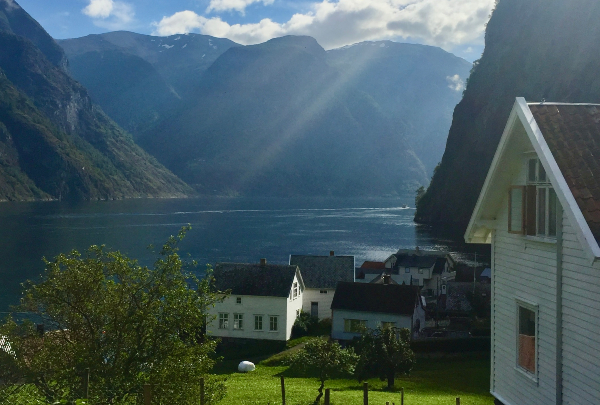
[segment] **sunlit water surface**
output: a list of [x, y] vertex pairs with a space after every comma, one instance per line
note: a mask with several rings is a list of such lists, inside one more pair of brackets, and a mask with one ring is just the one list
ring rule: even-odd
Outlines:
[[188, 223], [193, 227], [180, 246], [183, 256], [203, 264], [222, 261], [239, 262], [258, 262], [260, 258], [266, 258], [271, 263], [287, 263], [290, 254], [304, 254], [327, 255], [331, 249], [340, 255], [355, 255], [357, 267], [365, 260], [383, 260], [399, 248], [411, 248], [464, 250], [464, 246], [432, 236], [432, 232], [413, 223], [414, 208], [401, 208], [405, 203], [414, 206], [412, 195], [405, 198], [334, 199], [330, 198], [273, 199], [269, 198], [218, 198], [92, 202], [73, 205], [58, 202], [12, 203], [0, 203], [0, 312], [7, 310], [9, 305], [18, 303], [20, 295], [20, 284], [28, 279], [38, 280], [44, 269], [42, 257], [51, 258], [59, 253], [76, 249], [81, 251], [94, 244], [102, 244], [138, 259], [143, 265], [150, 265], [157, 257], [147, 247], [152, 244], [159, 246], [171, 235]]

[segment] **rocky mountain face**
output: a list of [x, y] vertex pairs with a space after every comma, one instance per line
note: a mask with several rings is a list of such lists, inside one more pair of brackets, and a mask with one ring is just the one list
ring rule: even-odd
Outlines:
[[67, 199], [112, 199], [116, 198], [185, 196], [194, 193], [189, 187], [135, 144], [132, 139], [97, 107], [93, 104], [85, 89], [65, 72], [66, 58], [62, 50], [16, 2], [4, 0], [0, 2], [0, 113], [0, 200]]
[[326, 52], [310, 37], [285, 37], [254, 46], [242, 47], [229, 41], [200, 35], [177, 35], [169, 37], [155, 37], [123, 32], [117, 32], [60, 41], [69, 56], [71, 74], [89, 89], [92, 96], [116, 121], [131, 131], [144, 148], [202, 193], [292, 195], [395, 195], [425, 184], [442, 154], [452, 110], [462, 95], [462, 83], [472, 64], [438, 48], [385, 41], [364, 43]]
[[104, 111], [120, 125], [135, 136], [150, 128], [166, 117], [193, 95], [195, 90], [200, 84], [203, 72], [226, 50], [237, 44], [229, 40], [196, 34], [178, 35], [163, 37], [145, 35], [121, 31], [57, 41], [65, 50], [68, 57], [72, 76], [86, 87], [94, 101], [101, 105]]
[[327, 52], [311, 37], [281, 37], [259, 45], [231, 48], [217, 59], [206, 72], [192, 102], [138, 140], [142, 146], [196, 189], [203, 193], [278, 195], [394, 195], [428, 181], [425, 168], [408, 143], [405, 135], [395, 127], [375, 99], [360, 89], [347, 85], [346, 77], [327, 63]]
[[353, 87], [371, 96], [378, 104], [394, 128], [398, 128], [426, 168], [429, 177], [441, 159], [452, 118], [452, 111], [462, 96], [462, 92], [472, 64], [437, 47], [382, 41], [366, 42], [328, 51], [327, 56], [328, 63], [340, 72], [341, 79], [347, 87]]
[[420, 201], [416, 215], [416, 221], [432, 224], [448, 224], [463, 233], [467, 225], [516, 96], [525, 97], [527, 101], [577, 102], [600, 103], [599, 51], [600, 26], [597, 22], [600, 17], [600, 2], [593, 0], [529, 0], [499, 0], [487, 26], [485, 51], [469, 77], [467, 89], [461, 102], [456, 106], [443, 159], [425, 195]]

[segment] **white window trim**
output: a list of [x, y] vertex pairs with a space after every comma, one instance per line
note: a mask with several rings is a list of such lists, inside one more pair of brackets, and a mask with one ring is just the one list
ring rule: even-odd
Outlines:
[[[242, 313], [234, 313], [233, 316], [233, 330], [244, 330], [244, 314]], [[242, 327], [239, 327], [239, 323], [240, 319], [242, 322]], [[236, 321], [238, 325], [238, 327], [236, 327]], [[237, 316], [237, 320], [236, 318]]]
[[[223, 330], [229, 330], [229, 313], [225, 313], [221, 312], [218, 315], [218, 329]], [[221, 325], [221, 315], [226, 315], [226, 320], [224, 316], [223, 320], [226, 321], [227, 325], [227, 326], [222, 328]]]
[[[279, 331], [279, 315], [268, 315], [269, 317], [269, 325], [268, 332], [273, 333], [278, 333]], [[277, 328], [274, 330], [271, 329], [271, 319], [272, 317], [276, 318], [276, 324]]]
[[[254, 314], [253, 316], [254, 324], [254, 328], [253, 330], [258, 332], [262, 332], [265, 330], [264, 327], [264, 315], [260, 314]], [[261, 317], [261, 329], [257, 329], [256, 326], [256, 317]]]
[[[515, 298], [515, 358], [514, 369], [521, 375], [527, 378], [527, 380], [534, 382], [537, 385], [539, 385], [539, 305], [534, 302], [519, 298]], [[534, 312], [535, 316], [535, 372], [531, 373], [518, 365], [519, 347], [519, 308], [521, 307]]]

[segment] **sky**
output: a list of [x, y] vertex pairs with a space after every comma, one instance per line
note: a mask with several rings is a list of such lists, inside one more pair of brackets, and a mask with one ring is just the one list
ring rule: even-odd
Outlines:
[[272, 38], [287, 35], [308, 35], [314, 37], [326, 50], [364, 41], [389, 40], [438, 46], [470, 61], [478, 59], [483, 51], [485, 27], [494, 4], [494, 0], [239, 0], [15, 0], [56, 39], [72, 38], [118, 30], [125, 30], [145, 34], [164, 36], [192, 32], [230, 39], [244, 45], [260, 43]]

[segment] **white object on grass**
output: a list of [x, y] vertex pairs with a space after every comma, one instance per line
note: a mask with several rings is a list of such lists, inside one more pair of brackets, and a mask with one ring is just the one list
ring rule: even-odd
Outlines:
[[243, 361], [239, 363], [238, 367], [238, 371], [241, 372], [248, 372], [256, 370], [255, 369], [255, 365], [251, 362], [247, 361]]

